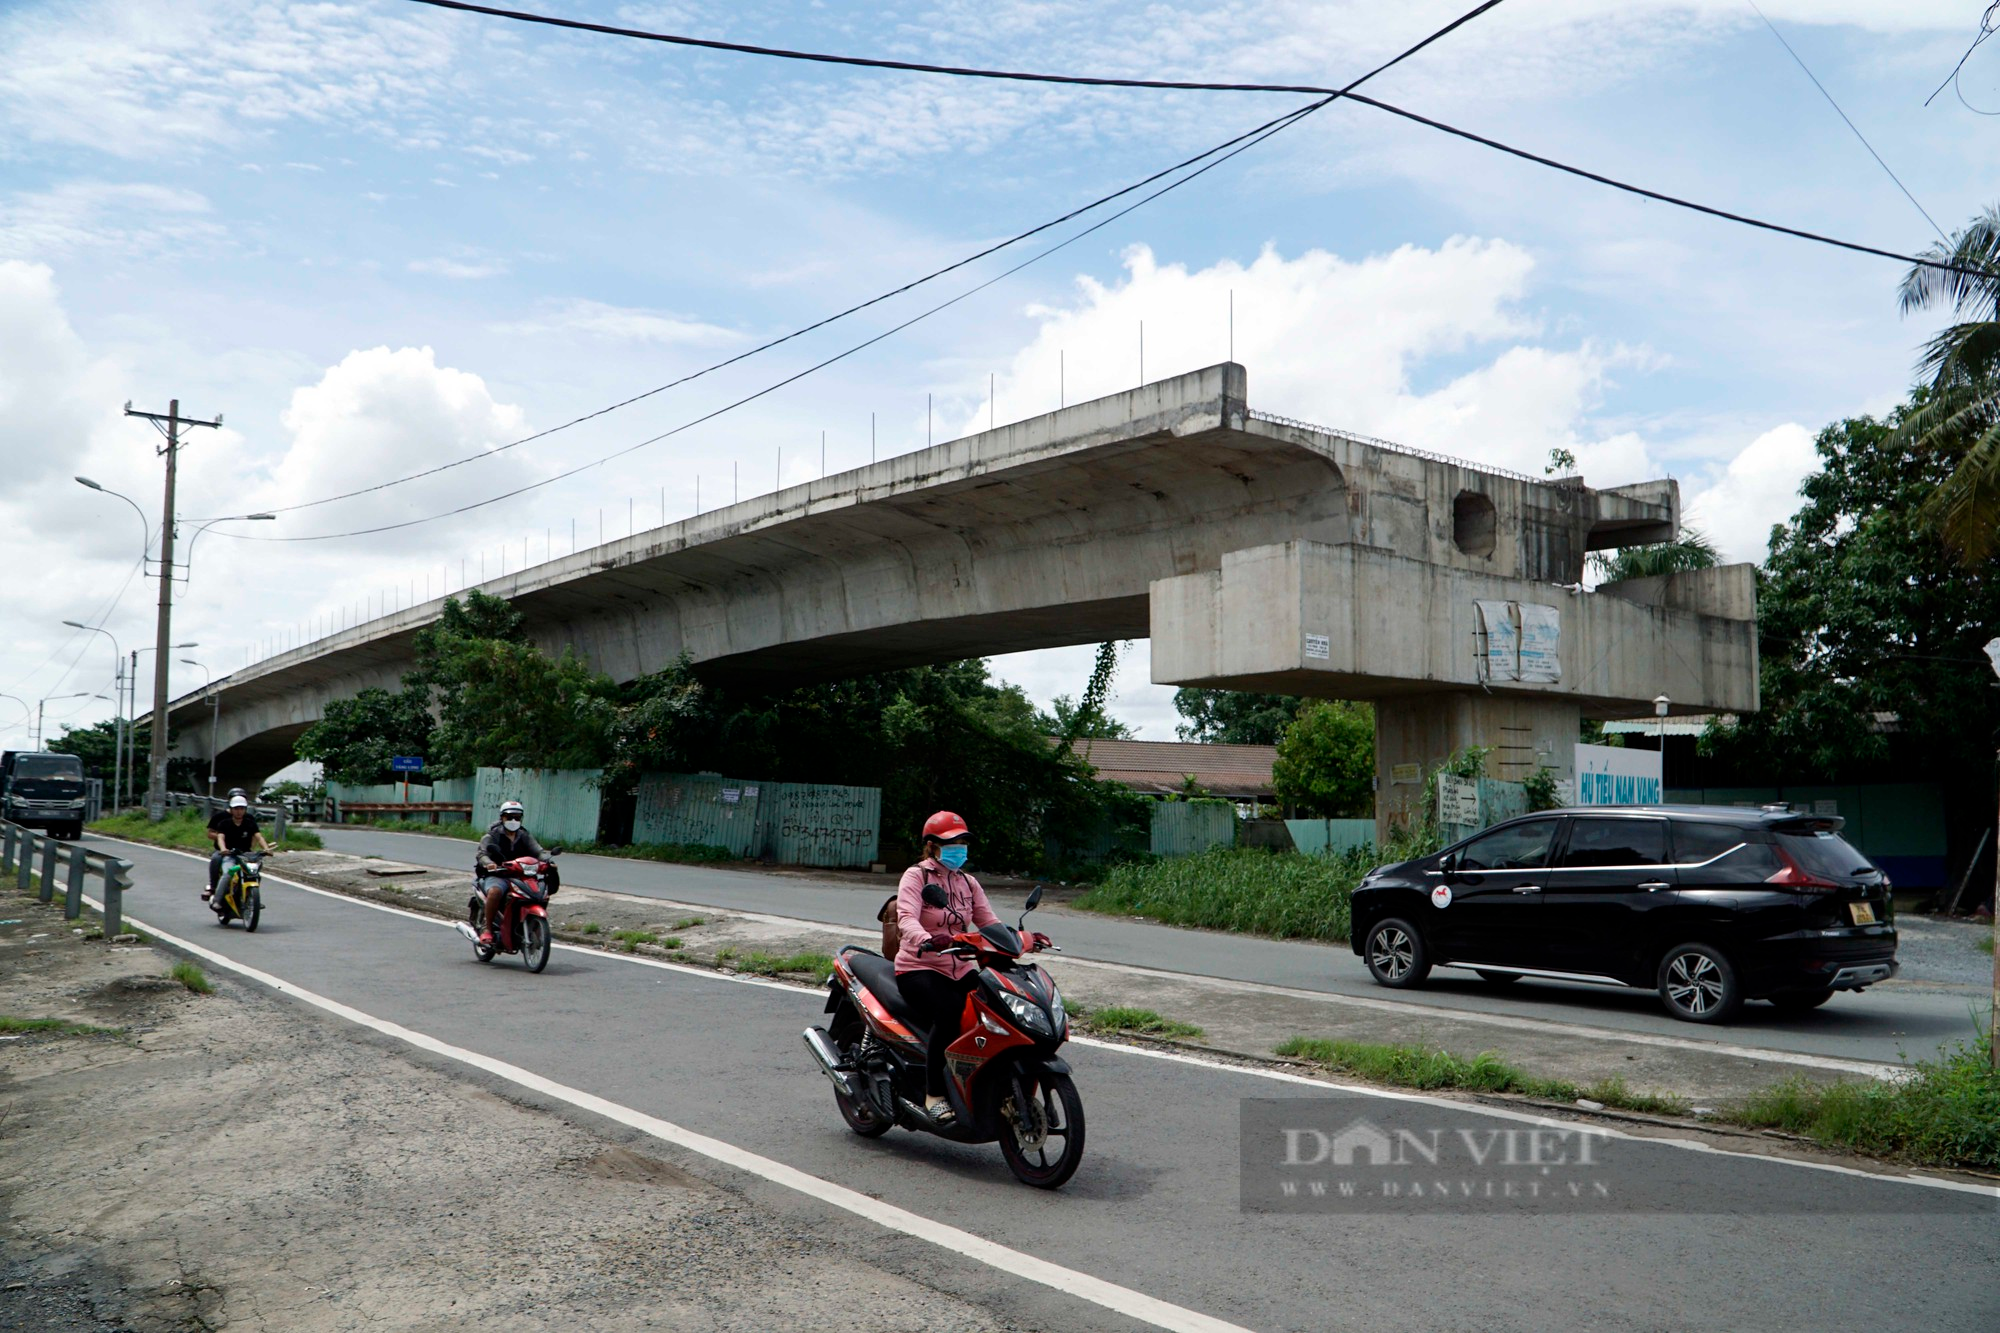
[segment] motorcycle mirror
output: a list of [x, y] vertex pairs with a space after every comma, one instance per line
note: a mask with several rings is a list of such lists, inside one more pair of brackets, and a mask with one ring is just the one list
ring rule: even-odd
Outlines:
[[934, 882], [925, 883], [922, 892], [922, 900], [930, 907], [942, 909], [949, 907], [949, 900], [945, 890]]

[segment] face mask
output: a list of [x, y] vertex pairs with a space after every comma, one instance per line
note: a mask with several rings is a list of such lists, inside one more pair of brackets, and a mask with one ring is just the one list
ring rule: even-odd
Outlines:
[[962, 869], [968, 860], [969, 849], [963, 845], [947, 845], [942, 848], [939, 854], [939, 859], [943, 865], [954, 870]]
[[521, 820], [509, 818], [502, 821], [502, 825], [503, 829], [510, 833], [518, 831], [521, 827]]

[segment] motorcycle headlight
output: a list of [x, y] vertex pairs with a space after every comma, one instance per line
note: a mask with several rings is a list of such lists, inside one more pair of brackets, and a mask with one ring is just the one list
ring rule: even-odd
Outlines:
[[1039, 1006], [1021, 996], [1010, 993], [1003, 993], [1001, 998], [1010, 1015], [1021, 1028], [1036, 1035], [1049, 1036], [1055, 1035], [1048, 1017]]

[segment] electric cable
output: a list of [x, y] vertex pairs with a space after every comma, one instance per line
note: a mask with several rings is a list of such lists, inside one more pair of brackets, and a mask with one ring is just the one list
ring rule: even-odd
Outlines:
[[[347, 492], [264, 511], [274, 513], [291, 513], [369, 494], [474, 463], [571, 428], [708, 375], [817, 330], [914, 289], [1092, 211], [1261, 134], [1288, 123], [1302, 110], [1316, 111], [1502, 3], [1504, 0], [1487, 0], [1339, 89], [1311, 89], [1324, 96], [1309, 108], [1297, 108], [1153, 174], [902, 285], [829, 316], [656, 387], [505, 444], [409, 474]], [[596, 25], [581, 25], [595, 30], [625, 32]], [[550, 19], [561, 27], [574, 21]], [[510, 15], [512, 11], [482, 11]]]
[[827, 359], [670, 430], [581, 465], [494, 497], [421, 518], [340, 533], [269, 537], [227, 532], [221, 534], [238, 541], [293, 542], [332, 540], [398, 530], [470, 512], [571, 477], [692, 428], [756, 400], [861, 351], [989, 287], [1187, 183], [1352, 92], [1356, 88], [1500, 4], [1503, 0], [1487, 0], [1340, 88], [1219, 146], [1230, 150], [1217, 157], [1215, 148], [1188, 160], [1183, 166], [1211, 157], [1204, 165], [992, 278]]
[[1764, 13], [1754, 0], [1744, 0], [1751, 8], [1854, 135], [1901, 192], [1946, 243], [1951, 244], [1945, 232], [1889, 166], [1780, 31]]

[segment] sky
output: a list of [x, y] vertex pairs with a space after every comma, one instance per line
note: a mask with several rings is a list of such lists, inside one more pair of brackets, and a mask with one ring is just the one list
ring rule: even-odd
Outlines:
[[[1009, 251], [791, 343], [515, 448], [499, 450], [757, 346], [1127, 184], [1302, 104], [1296, 95], [1061, 88], [829, 67], [571, 33], [409, 4], [11, 0], [0, 7], [0, 673], [0, 745], [25, 746], [44, 698], [48, 733], [111, 715], [112, 653], [152, 643], [154, 591], [138, 564], [162, 505], [157, 433], [123, 406], [224, 420], [190, 435], [180, 474], [181, 550], [208, 519], [304, 504], [471, 457], [423, 480], [200, 533], [175, 608], [175, 695], [305, 635], [544, 558], [821, 474], [899, 452], [936, 440], [1135, 385], [1158, 378], [1222, 361], [1234, 346], [1256, 408], [1539, 475], [1554, 448], [1574, 452], [1590, 485], [1677, 477], [1687, 513], [1734, 560], [1763, 560], [1770, 527], [1791, 515], [1821, 426], [1898, 403], [1935, 316], [1897, 313], [1902, 265], [1703, 218], [1558, 175], [1354, 104], [1334, 104], [1180, 188], [876, 345], [701, 426], [676, 428], [888, 329], [1036, 251]], [[1983, 4], [1964, 0], [1759, 0], [1767, 16], [1917, 200], [1904, 197], [1746, 0], [1511, 0], [1368, 84], [1372, 96], [1542, 153], [1727, 209], [1910, 254], [2000, 197], [2000, 84], [2000, 41], [1975, 50], [1958, 84], [1923, 105], [1977, 33]], [[937, 63], [1205, 81], [1344, 83], [1456, 16], [1456, 3], [951, 0], [889, 5], [521, 0], [545, 12], [734, 41]], [[1177, 718], [1140, 642], [1125, 651], [1111, 710], [1149, 739], [1172, 739]], [[1092, 647], [993, 658], [993, 670], [1043, 704], [1086, 683]], [[516, 497], [385, 534], [336, 535], [438, 515], [666, 437]]]

